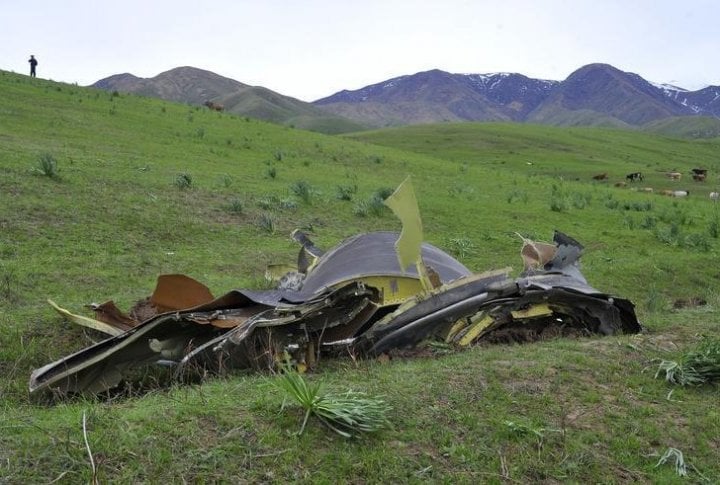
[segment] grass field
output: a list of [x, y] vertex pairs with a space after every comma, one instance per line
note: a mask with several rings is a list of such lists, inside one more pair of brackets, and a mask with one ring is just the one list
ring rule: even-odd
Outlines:
[[[0, 71], [0, 434], [0, 483], [91, 482], [94, 464], [99, 482], [424, 482], [624, 482], [671, 483], [680, 479], [672, 462], [655, 466], [670, 447], [682, 451], [691, 482], [720, 482], [720, 387], [674, 388], [654, 376], [658, 359], [675, 358], [705, 335], [718, 335], [720, 210], [706, 195], [720, 186], [720, 140], [681, 140], [623, 131], [502, 124], [450, 124], [399, 128], [334, 138], [189, 106], [39, 80]], [[388, 361], [323, 360], [307, 379], [337, 390], [353, 389], [383, 396], [392, 405], [390, 430], [348, 441], [312, 421], [301, 438], [294, 436], [303, 417], [300, 409], [281, 412], [282, 396], [266, 375], [237, 374], [189, 386], [159, 384], [154, 372], [119, 394], [50, 404], [31, 401], [26, 391], [29, 372], [100, 338], [61, 320], [45, 302], [49, 297], [70, 310], [83, 313], [83, 305], [112, 298], [124, 309], [151, 292], [158, 273], [185, 273], [205, 283], [217, 296], [233, 288], [258, 287], [267, 263], [294, 261], [297, 249], [288, 236], [292, 228], [305, 228], [319, 246], [329, 248], [352, 234], [373, 230], [399, 230], [399, 222], [376, 202], [376, 194], [395, 187], [412, 174], [428, 241], [447, 250], [475, 271], [520, 265], [518, 235], [546, 241], [557, 228], [586, 244], [582, 270], [592, 286], [633, 300], [647, 332], [636, 336], [547, 341], [521, 346], [479, 347], [460, 352], [431, 348], [420, 357]], [[641, 187], [690, 189], [690, 198], [676, 199], [612, 186], [634, 170], [647, 174]], [[702, 184], [687, 180], [690, 167], [709, 168], [710, 179]], [[673, 304], [694, 298], [707, 304], [676, 310]], [[684, 173], [682, 181], [672, 182], [663, 174], [673, 169]], [[592, 175], [608, 172], [609, 182], [593, 182]]]

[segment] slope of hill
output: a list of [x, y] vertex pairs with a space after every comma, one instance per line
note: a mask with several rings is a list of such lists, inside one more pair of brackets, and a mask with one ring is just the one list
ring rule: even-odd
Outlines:
[[648, 123], [642, 127], [643, 131], [669, 136], [688, 138], [716, 138], [720, 137], [720, 119], [702, 116], [698, 116], [689, 119], [686, 117], [675, 117], [667, 118]]
[[179, 67], [147, 79], [125, 74], [114, 75], [96, 82], [93, 87], [107, 90], [138, 94], [173, 101], [201, 105], [208, 101], [220, 104], [230, 113], [257, 118], [263, 120], [309, 130], [333, 133], [362, 130], [365, 125], [329, 114], [308, 103], [283, 95], [262, 87], [250, 86], [205, 70], [189, 67]]
[[[330, 112], [369, 124], [396, 125], [446, 121], [516, 121], [560, 125], [587, 125], [625, 127], [637, 127], [649, 122], [671, 117], [701, 115], [715, 116], [720, 102], [720, 87], [711, 87], [695, 92], [689, 92], [675, 87], [655, 85], [634, 74], [621, 71], [607, 64], [591, 64], [578, 69], [562, 82], [533, 79], [519, 74], [453, 74], [436, 70], [398, 77], [354, 91], [342, 91], [314, 103]], [[428, 92], [440, 94], [429, 97]], [[678, 134], [688, 131], [679, 129]]]
[[575, 71], [564, 81], [556, 86], [539, 107], [529, 114], [527, 120], [533, 122], [545, 122], [549, 119], [555, 119], [554, 124], [565, 124], [557, 122], [558, 117], [564, 114], [571, 117], [573, 111], [583, 110], [605, 115], [631, 125], [641, 125], [648, 122], [673, 116], [695, 114], [692, 110], [668, 98], [657, 88], [637, 75], [626, 73], [605, 64], [592, 64]]
[[[654, 377], [654, 359], [676, 360], [702, 336], [718, 334], [717, 266], [710, 263], [720, 249], [718, 209], [702, 192], [717, 184], [719, 141], [670, 139], [636, 132], [512, 124], [444, 124], [378, 131], [359, 138], [331, 137], [162, 100], [55, 83], [0, 71], [0, 403], [0, 483], [358, 482], [478, 482], [676, 483], [676, 467], [657, 462], [670, 448], [683, 451], [691, 481], [717, 483], [720, 422], [717, 385], [674, 389]], [[269, 374], [232, 373], [192, 383], [172, 381], [173, 369], [152, 368], [113, 393], [52, 403], [30, 401], [26, 392], [30, 371], [100, 339], [100, 335], [65, 322], [45, 304], [47, 297], [78, 313], [89, 314], [83, 305], [111, 298], [123, 309], [148, 295], [160, 273], [184, 273], [203, 281], [216, 296], [235, 288], [260, 287], [266, 264], [296, 262], [298, 248], [287, 235], [301, 226], [321, 248], [330, 248], [349, 235], [375, 230], [399, 230], [400, 224], [376, 198], [395, 186], [412, 174], [427, 240], [447, 250], [475, 271], [520, 265], [518, 235], [546, 241], [557, 227], [584, 243], [583, 272], [594, 287], [632, 299], [648, 332], [643, 335], [549, 340], [529, 344], [475, 347], [462, 352], [440, 345], [382, 360], [324, 356], [304, 379], [337, 392], [352, 390], [381, 396], [390, 406], [391, 429], [355, 440], [342, 439], [311, 416], [302, 436], [296, 436], [305, 412], [288, 405]], [[592, 182], [593, 173], [644, 170], [648, 185], [671, 184], [660, 171], [675, 163], [683, 171], [690, 161], [707, 161], [711, 181], [690, 185], [691, 197], [673, 199]], [[697, 308], [672, 308], [676, 302], [696, 302]], [[689, 187], [685, 176], [676, 187]]]
[[408, 76], [403, 76], [354, 91], [342, 91], [329, 97], [317, 100], [315, 104], [332, 113], [374, 124], [395, 125], [422, 123], [437, 121], [476, 121], [521, 120], [544, 99], [554, 83], [550, 81], [533, 80], [518, 74], [471, 75], [451, 74], [437, 69]]
[[688, 91], [684, 89], [673, 86], [662, 86], [661, 88], [665, 95], [676, 102], [691, 109], [695, 113], [720, 118], [720, 86], [709, 86], [696, 91]]

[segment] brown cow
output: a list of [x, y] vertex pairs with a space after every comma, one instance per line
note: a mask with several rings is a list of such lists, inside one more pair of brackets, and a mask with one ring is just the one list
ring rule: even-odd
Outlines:
[[222, 104], [218, 104], [211, 101], [207, 101], [203, 104], [207, 107], [212, 110], [219, 111], [219, 112], [224, 110], [224, 106]]
[[606, 173], [602, 173], [600, 174], [594, 175], [592, 178], [595, 180], [601, 181], [609, 179], [608, 178], [608, 174]]

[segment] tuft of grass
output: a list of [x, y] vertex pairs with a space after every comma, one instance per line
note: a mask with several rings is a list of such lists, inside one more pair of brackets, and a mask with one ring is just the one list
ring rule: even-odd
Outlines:
[[270, 234], [274, 233], [276, 229], [275, 221], [272, 215], [267, 213], [263, 213], [256, 220], [255, 225], [260, 228], [264, 232]]
[[459, 259], [463, 259], [475, 253], [476, 248], [473, 242], [469, 239], [465, 237], [458, 237], [454, 238], [450, 238], [447, 243], [446, 247], [449, 252]]
[[652, 285], [647, 289], [647, 293], [645, 302], [645, 306], [648, 313], [657, 313], [663, 311], [666, 307], [666, 301], [662, 293], [656, 286]]
[[696, 348], [690, 350], [683, 355], [680, 361], [662, 360], [659, 365], [655, 377], [656, 378], [664, 372], [666, 381], [682, 386], [699, 385], [712, 382], [720, 381], [720, 338], [716, 337], [705, 337]]
[[336, 198], [339, 200], [351, 201], [353, 197], [357, 191], [357, 185], [338, 185], [336, 188]]
[[683, 477], [687, 476], [687, 468], [682, 451], [676, 448], [670, 447], [663, 455], [655, 466], [656, 468], [666, 463], [671, 460], [674, 460], [675, 470], [678, 476]]
[[271, 179], [275, 179], [277, 176], [277, 169], [274, 167], [268, 167], [266, 170], [266, 177]]
[[230, 201], [226, 207], [227, 211], [234, 214], [242, 214], [244, 210], [244, 205], [243, 201], [237, 198], [235, 198]]
[[52, 179], [59, 179], [58, 168], [58, 164], [56, 159], [51, 153], [47, 153], [47, 152], [40, 155], [37, 160], [37, 164], [33, 170], [34, 172]]
[[180, 190], [184, 190], [192, 188], [193, 182], [192, 175], [186, 172], [184, 172], [176, 175], [174, 183], [176, 187], [180, 189]]
[[290, 187], [291, 192], [301, 200], [304, 204], [310, 204], [312, 198], [313, 192], [312, 186], [306, 181], [302, 180], [293, 183]]
[[282, 375], [274, 380], [274, 384], [304, 409], [305, 413], [301, 427], [297, 434], [301, 435], [304, 431], [310, 416], [315, 416], [325, 425], [342, 436], [348, 438], [359, 434], [376, 432], [388, 427], [390, 423], [387, 417], [390, 406], [382, 399], [369, 396], [362, 392], [349, 390], [340, 394], [330, 394], [322, 392], [322, 383], [308, 384], [298, 372], [287, 368]]

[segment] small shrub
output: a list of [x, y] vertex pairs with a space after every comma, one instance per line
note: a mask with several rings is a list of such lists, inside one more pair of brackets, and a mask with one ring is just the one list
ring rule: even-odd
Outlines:
[[383, 187], [376, 190], [373, 196], [374, 198], [378, 198], [382, 201], [384, 200], [394, 193], [394, 189], [392, 188], [387, 187]]
[[274, 195], [270, 195], [262, 198], [257, 201], [257, 206], [264, 210], [270, 210], [277, 206], [280, 200]]
[[227, 206], [227, 211], [234, 214], [242, 214], [244, 210], [244, 205], [242, 200], [236, 198], [231, 200]]
[[375, 432], [390, 426], [389, 422], [386, 416], [391, 407], [380, 398], [369, 396], [362, 392], [350, 391], [340, 394], [323, 393], [321, 383], [308, 384], [298, 372], [287, 368], [282, 375], [274, 381], [275, 385], [304, 409], [305, 413], [298, 435], [302, 435], [311, 415], [315, 416], [325, 425], [342, 436], [348, 438], [358, 434]]
[[643, 220], [639, 223], [639, 227], [643, 229], [652, 229], [656, 226], [658, 221], [657, 218], [651, 215], [646, 215]]
[[232, 177], [228, 174], [224, 174], [220, 176], [220, 183], [223, 187], [228, 188], [232, 187], [233, 181]]
[[288, 198], [289, 199], [282, 199], [280, 200], [278, 205], [280, 209], [287, 210], [293, 210], [297, 209], [298, 205], [296, 201], [293, 200]]
[[655, 286], [651, 286], [648, 290], [646, 299], [645, 304], [646, 310], [650, 313], [657, 313], [663, 311], [666, 307], [666, 301], [662, 294]]
[[311, 201], [313, 193], [313, 190], [311, 186], [308, 182], [301, 180], [302, 181], [297, 181], [290, 186], [290, 189], [293, 194], [302, 200], [305, 204], [309, 204]]
[[679, 362], [666, 360], [662, 360], [655, 375], [655, 379], [664, 371], [666, 380], [671, 383], [683, 386], [694, 385], [699, 385], [707, 383], [720, 381], [720, 340], [716, 337], [704, 337], [702, 341], [694, 348], [687, 351], [681, 358]]
[[353, 214], [358, 217], [362, 217], [363, 218], [368, 216], [369, 214], [368, 201], [364, 200], [356, 203], [353, 209]]
[[574, 192], [571, 197], [572, 202], [572, 206], [577, 209], [583, 209], [590, 205], [592, 198], [590, 194], [582, 193], [578, 192]]
[[53, 155], [49, 153], [44, 153], [39, 156], [37, 162], [37, 166], [33, 170], [34, 172], [52, 179], [57, 179], [59, 178], [57, 161]]
[[609, 209], [614, 210], [618, 208], [620, 204], [621, 203], [617, 200], [612, 198], [613, 197], [608, 197], [605, 202], [605, 207]]
[[269, 234], [273, 234], [276, 228], [274, 219], [271, 214], [264, 213], [259, 216], [256, 220], [255, 224], [259, 228], [264, 232]]
[[357, 192], [357, 185], [341, 185], [336, 187], [336, 198], [339, 200], [352, 201], [353, 197]]
[[635, 220], [632, 216], [624, 215], [623, 218], [623, 226], [630, 230], [634, 230], [636, 225], [636, 221]]
[[680, 247], [698, 250], [704, 252], [708, 252], [712, 249], [712, 245], [708, 238], [705, 234], [695, 233], [691, 233], [682, 238], [680, 242]]
[[475, 253], [476, 248], [474, 244], [470, 239], [463, 237], [457, 238], [451, 238], [448, 240], [447, 247], [450, 253], [456, 257], [462, 259], [467, 257]]
[[181, 190], [191, 189], [193, 184], [193, 179], [191, 174], [187, 173], [188, 172], [178, 173], [175, 179], [175, 186]]
[[506, 198], [508, 205], [517, 201], [525, 203], [529, 200], [526, 192], [521, 189], [512, 189]]
[[565, 212], [569, 209], [569, 205], [566, 197], [558, 195], [552, 195], [550, 202], [550, 207], [551, 211], [556, 212]]

